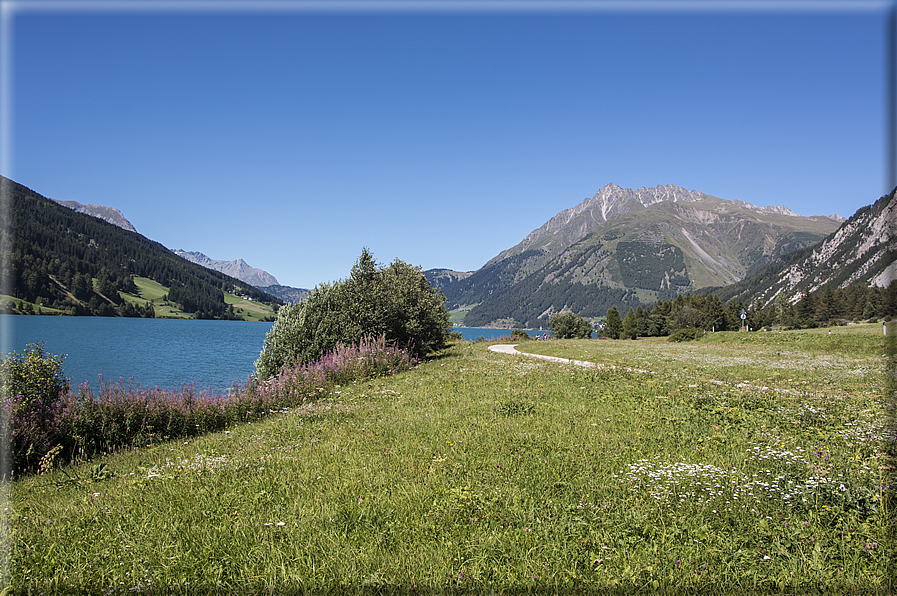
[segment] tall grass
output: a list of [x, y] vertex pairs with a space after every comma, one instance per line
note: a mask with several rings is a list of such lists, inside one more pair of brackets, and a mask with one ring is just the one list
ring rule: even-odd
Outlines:
[[[883, 377], [870, 375], [865, 389], [850, 382], [846, 388], [811, 379], [815, 392], [789, 392], [758, 388], [758, 368], [744, 367], [742, 384], [721, 385], [700, 373], [707, 352], [643, 341], [602, 343], [609, 347], [651, 346], [656, 363], [687, 364], [688, 374], [646, 374], [617, 369], [589, 369], [491, 353], [482, 344], [461, 344], [405, 373], [326, 387], [312, 401], [269, 418], [198, 437], [109, 455], [88, 465], [52, 470], [14, 482], [4, 534], [10, 545], [8, 584], [13, 592], [148, 593], [598, 593], [875, 594], [894, 590], [894, 485], [890, 484], [886, 448], [895, 441], [884, 422]], [[793, 352], [814, 359], [813, 344], [794, 343]], [[732, 354], [749, 359], [756, 347], [732, 345]], [[603, 360], [627, 362], [631, 355], [605, 351]], [[288, 391], [286, 375], [270, 384], [270, 392]]]
[[197, 391], [193, 384], [171, 389], [145, 388], [128, 381], [108, 382], [100, 377], [100, 390], [95, 394], [86, 382], [73, 390], [68, 387], [53, 405], [38, 412], [13, 410], [8, 403], [13, 451], [40, 455], [26, 459], [33, 464], [16, 472], [36, 472], [38, 459], [45, 468], [54, 460], [70, 462], [87, 459], [122, 448], [142, 447], [156, 442], [193, 437], [265, 417], [282, 409], [295, 407], [311, 400], [332, 385], [407, 370], [418, 361], [406, 352], [387, 345], [384, 338], [363, 340], [359, 345], [339, 345], [316, 362], [288, 365], [275, 377], [267, 380], [249, 379], [246, 384], [236, 383], [225, 394]]

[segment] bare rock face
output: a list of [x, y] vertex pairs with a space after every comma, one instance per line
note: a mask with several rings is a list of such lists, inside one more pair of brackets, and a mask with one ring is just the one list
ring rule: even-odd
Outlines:
[[251, 266], [242, 259], [230, 261], [214, 260], [200, 252], [194, 251], [186, 251], [178, 249], [171, 251], [179, 256], [204, 267], [218, 271], [256, 287], [274, 286], [279, 284], [276, 278], [268, 272]]
[[872, 205], [862, 208], [800, 260], [781, 269], [772, 282], [757, 298], [766, 306], [780, 294], [793, 303], [798, 301], [804, 292], [813, 292], [831, 283], [843, 288], [855, 283], [885, 287], [897, 277], [897, 263], [894, 258], [897, 248], [897, 188], [888, 195], [882, 197]]
[[538, 249], [547, 250], [551, 253], [558, 253], [582, 238], [599, 226], [618, 215], [631, 211], [643, 209], [655, 203], [697, 200], [706, 195], [694, 189], [690, 191], [671, 184], [652, 188], [641, 187], [635, 190], [620, 187], [611, 183], [601, 188], [596, 194], [574, 207], [562, 211], [540, 227], [532, 232], [518, 245], [501, 253], [489, 262], [490, 264], [526, 250]]
[[84, 213], [101, 219], [107, 222], [129, 231], [136, 232], [136, 228], [130, 223], [118, 209], [111, 207], [93, 204], [81, 204], [76, 201], [62, 201], [54, 199], [55, 202], [80, 213]]

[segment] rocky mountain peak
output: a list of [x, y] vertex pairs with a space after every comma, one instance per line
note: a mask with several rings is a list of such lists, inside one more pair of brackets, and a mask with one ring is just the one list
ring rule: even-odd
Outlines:
[[651, 188], [641, 187], [635, 190], [608, 183], [592, 196], [573, 207], [560, 212], [539, 228], [530, 233], [520, 244], [503, 252], [491, 260], [487, 265], [494, 263], [527, 250], [545, 250], [550, 254], [557, 254], [584, 237], [596, 228], [616, 216], [630, 211], [643, 209], [655, 203], [697, 200], [707, 195], [695, 190], [689, 190], [670, 184]]
[[266, 271], [252, 267], [241, 258], [231, 261], [214, 260], [198, 251], [186, 251], [178, 249], [171, 251], [179, 256], [204, 267], [218, 271], [256, 287], [276, 286], [280, 284], [275, 277]]
[[796, 217], [800, 217], [801, 216], [784, 205], [772, 206], [766, 206], [760, 207], [748, 202], [739, 200], [733, 200], [732, 203], [738, 206], [763, 213], [784, 215]]
[[473, 326], [511, 320], [522, 326], [543, 324], [548, 313], [568, 308], [592, 316], [602, 316], [611, 305], [636, 305], [673, 297], [678, 293], [728, 285], [742, 280], [780, 258], [816, 244], [838, 228], [837, 219], [820, 216], [802, 217], [783, 205], [764, 207], [728, 200], [670, 184], [632, 189], [609, 183], [582, 202], [557, 214], [515, 246], [502, 252], [477, 271], [461, 279], [452, 279], [430, 272], [427, 277], [443, 291], [451, 305], [470, 308], [464, 322]]
[[96, 217], [121, 228], [132, 232], [136, 232], [136, 228], [130, 223], [118, 209], [111, 207], [93, 204], [82, 204], [76, 201], [64, 201], [52, 199], [57, 203], [78, 212]]

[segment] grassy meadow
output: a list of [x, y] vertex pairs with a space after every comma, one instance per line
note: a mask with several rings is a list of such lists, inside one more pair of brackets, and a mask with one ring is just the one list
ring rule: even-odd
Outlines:
[[408, 372], [333, 387], [314, 402], [221, 432], [108, 455], [98, 460], [21, 479], [8, 485], [3, 532], [7, 589], [21, 593], [450, 593], [857, 593], [889, 593], [894, 587], [894, 484], [883, 452], [885, 436], [895, 437], [886, 412], [885, 340], [878, 329], [858, 326], [821, 331], [711, 335], [698, 342], [675, 344], [664, 340], [527, 342], [518, 349], [592, 361], [616, 368], [591, 369], [490, 352], [486, 343], [460, 343]]
[[[152, 303], [157, 317], [176, 318], [193, 318], [192, 314], [183, 312], [175, 305], [164, 300], [169, 291], [168, 288], [150, 279], [136, 276], [134, 280], [139, 292], [138, 296], [121, 292], [122, 299], [142, 307], [148, 303]], [[248, 300], [225, 292], [225, 303], [234, 307], [235, 314], [251, 321], [257, 321], [267, 317], [274, 317], [274, 311], [271, 306]]]

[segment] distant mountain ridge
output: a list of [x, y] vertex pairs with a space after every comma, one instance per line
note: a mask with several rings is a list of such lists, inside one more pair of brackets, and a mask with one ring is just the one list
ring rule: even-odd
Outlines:
[[186, 251], [178, 249], [171, 251], [179, 256], [199, 265], [228, 275], [256, 287], [267, 286], [280, 286], [276, 278], [266, 271], [251, 266], [242, 259], [238, 259], [230, 261], [214, 260], [199, 251]]
[[295, 288], [295, 287], [279, 285], [273, 285], [269, 286], [259, 286], [259, 289], [266, 293], [281, 299], [286, 303], [294, 304], [300, 302], [306, 298], [310, 292], [308, 289]]
[[794, 304], [805, 294], [815, 292], [830, 284], [843, 289], [857, 282], [869, 286], [886, 287], [897, 278], [897, 188], [880, 198], [873, 204], [860, 209], [834, 232], [814, 246], [783, 256], [750, 277], [728, 287], [718, 289], [717, 293], [723, 300], [736, 299], [766, 307], [772, 304], [781, 294], [787, 302]]
[[783, 255], [811, 246], [838, 228], [838, 219], [826, 216], [801, 217], [786, 207], [758, 207], [742, 201], [731, 201], [670, 185], [632, 190], [609, 184], [578, 205], [557, 214], [515, 246], [500, 253], [475, 273], [452, 279], [444, 270], [427, 272], [428, 279], [446, 295], [450, 308], [472, 307], [464, 319], [467, 326], [506, 325], [533, 327], [546, 324], [551, 313], [569, 309], [588, 317], [602, 317], [611, 306], [626, 308], [651, 303], [708, 286], [721, 287], [740, 281]]
[[653, 188], [625, 189], [613, 184], [607, 184], [594, 195], [576, 206], [560, 212], [526, 237], [517, 245], [502, 252], [487, 263], [489, 265], [528, 250], [542, 250], [550, 254], [557, 254], [585, 236], [599, 226], [617, 215], [663, 201], [671, 201], [694, 200], [705, 195], [696, 191], [690, 191], [671, 185]]
[[78, 212], [0, 175], [0, 187], [9, 208], [0, 212], [0, 247], [10, 255], [0, 272], [0, 287], [9, 289], [13, 300], [25, 302], [60, 314], [75, 315], [155, 317], [154, 298], [140, 297], [142, 284], [149, 282], [153, 292], [162, 288], [164, 298], [155, 302], [156, 306], [169, 306], [200, 319], [242, 319], [243, 315], [224, 296], [238, 291], [254, 301], [274, 306], [282, 301], [223, 273], [200, 266], [177, 256], [161, 244], [92, 215]]
[[93, 204], [82, 204], [76, 201], [71, 200], [67, 201], [52, 199], [54, 201], [77, 212], [97, 217], [107, 222], [129, 231], [136, 232], [137, 230], [131, 223], [117, 208]]

